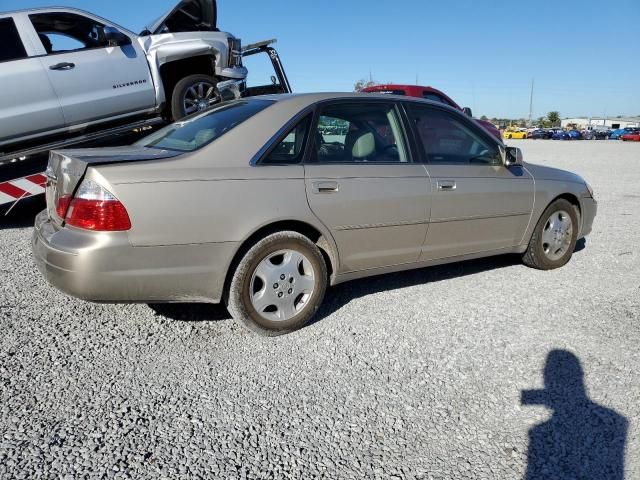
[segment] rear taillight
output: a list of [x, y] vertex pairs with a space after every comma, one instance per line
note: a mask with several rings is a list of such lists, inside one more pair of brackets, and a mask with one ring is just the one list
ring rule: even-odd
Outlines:
[[70, 204], [72, 199], [71, 195], [65, 195], [58, 198], [56, 205], [56, 212], [58, 216], [62, 219], [64, 219], [67, 213]]
[[70, 226], [93, 231], [127, 231], [131, 229], [130, 219], [125, 207], [115, 196], [94, 181], [84, 180], [80, 186], [74, 197], [70, 202], [66, 211], [65, 223]]

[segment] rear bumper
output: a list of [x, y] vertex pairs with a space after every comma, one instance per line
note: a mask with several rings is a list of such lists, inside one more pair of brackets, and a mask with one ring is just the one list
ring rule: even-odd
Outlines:
[[581, 202], [582, 210], [582, 226], [579, 239], [588, 235], [592, 232], [592, 230], [594, 221], [597, 214], [598, 206], [597, 202], [595, 199], [588, 197], [583, 197]]
[[135, 247], [130, 244], [126, 233], [97, 233], [53, 226], [45, 210], [36, 219], [32, 242], [33, 255], [38, 268], [50, 284], [69, 295], [88, 301], [111, 303], [198, 302], [217, 303], [221, 301], [226, 273], [236, 248], [236, 243], [148, 247]]

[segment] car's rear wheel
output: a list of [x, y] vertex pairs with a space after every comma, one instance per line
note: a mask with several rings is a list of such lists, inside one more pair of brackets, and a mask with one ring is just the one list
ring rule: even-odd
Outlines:
[[284, 231], [270, 235], [256, 243], [243, 257], [236, 268], [230, 283], [227, 298], [227, 307], [233, 317], [255, 332], [268, 336], [274, 336], [286, 334], [302, 328], [311, 321], [323, 301], [327, 285], [327, 268], [323, 255], [317, 246], [305, 236], [293, 231]]
[[549, 206], [541, 217], [533, 233], [527, 250], [523, 256], [523, 261], [526, 265], [536, 269], [547, 270], [559, 268], [567, 264], [571, 258], [576, 246], [579, 227], [577, 208], [565, 199], [558, 199]]
[[221, 98], [217, 89], [217, 80], [213, 77], [207, 75], [197, 74], [185, 77], [177, 83], [173, 91], [171, 101], [171, 116], [174, 121], [179, 120], [189, 115], [196, 113], [220, 102]]

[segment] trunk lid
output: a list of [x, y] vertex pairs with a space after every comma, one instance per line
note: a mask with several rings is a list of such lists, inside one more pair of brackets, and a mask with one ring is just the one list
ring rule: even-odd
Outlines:
[[47, 209], [49, 216], [59, 227], [65, 222], [62, 214], [56, 210], [58, 206], [70, 201], [84, 176], [89, 166], [129, 162], [149, 161], [172, 158], [181, 154], [180, 152], [132, 146], [127, 147], [63, 150], [51, 152], [46, 172], [47, 180], [46, 193]]
[[157, 34], [187, 32], [206, 31], [217, 31], [217, 5], [216, 0], [181, 0], [176, 7], [147, 26], [146, 30], [154, 35]]

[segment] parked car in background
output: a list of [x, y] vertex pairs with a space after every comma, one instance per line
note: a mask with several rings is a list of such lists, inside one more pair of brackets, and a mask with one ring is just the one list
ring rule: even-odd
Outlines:
[[621, 140], [626, 141], [640, 141], [640, 129], [637, 129], [632, 131], [621, 136]]
[[627, 128], [623, 128], [614, 130], [610, 132], [609, 137], [610, 140], [620, 140], [621, 137], [626, 134], [630, 133], [635, 129], [628, 127]]
[[182, 0], [174, 9], [151, 24], [141, 34], [136, 34], [100, 17], [78, 9], [62, 8], [38, 8], [0, 14], [0, 86], [0, 151], [10, 151], [6, 146], [58, 135], [65, 135], [99, 125], [129, 123], [137, 119], [161, 115], [173, 121], [206, 108], [220, 100], [216, 86], [221, 81], [244, 81], [248, 72], [242, 65], [241, 41], [235, 37], [218, 29], [216, 0]]
[[553, 136], [553, 131], [548, 130], [544, 129], [537, 129], [528, 134], [528, 138], [533, 139], [549, 139]]
[[584, 140], [605, 140], [609, 138], [609, 131], [607, 130], [586, 130], [582, 132]]
[[572, 138], [568, 131], [561, 130], [556, 130], [554, 134], [550, 137], [554, 140], [571, 140]]
[[505, 130], [504, 135], [503, 134], [504, 139], [526, 139], [528, 138], [528, 134], [526, 130], [522, 129], [509, 129]]
[[[465, 113], [473, 118], [472, 110], [468, 107], [462, 108], [453, 100], [440, 90], [426, 86], [387, 84], [385, 85], [379, 85], [368, 87], [362, 90], [363, 93], [394, 94], [393, 95], [409, 96], [416, 98], [421, 98], [445, 104]], [[502, 142], [502, 137], [499, 129], [489, 121], [479, 119], [475, 119], [480, 125]]]
[[574, 140], [582, 140], [583, 138], [583, 136], [581, 132], [577, 130], [570, 130], [568, 133], [571, 139]]
[[[50, 283], [69, 294], [87, 300], [105, 302], [226, 302], [232, 316], [254, 330], [271, 336], [290, 332], [308, 324], [322, 303], [327, 286], [374, 275], [499, 254], [520, 254], [528, 266], [546, 270], [561, 267], [570, 260], [577, 240], [590, 233], [597, 208], [592, 189], [578, 175], [553, 168], [523, 163], [521, 150], [505, 145], [457, 109], [423, 100], [369, 94], [310, 94], [256, 97], [224, 103], [157, 132], [128, 148], [52, 151], [48, 168], [47, 209], [36, 218], [32, 250], [38, 267]], [[345, 134], [324, 138], [325, 124], [345, 126]]]

